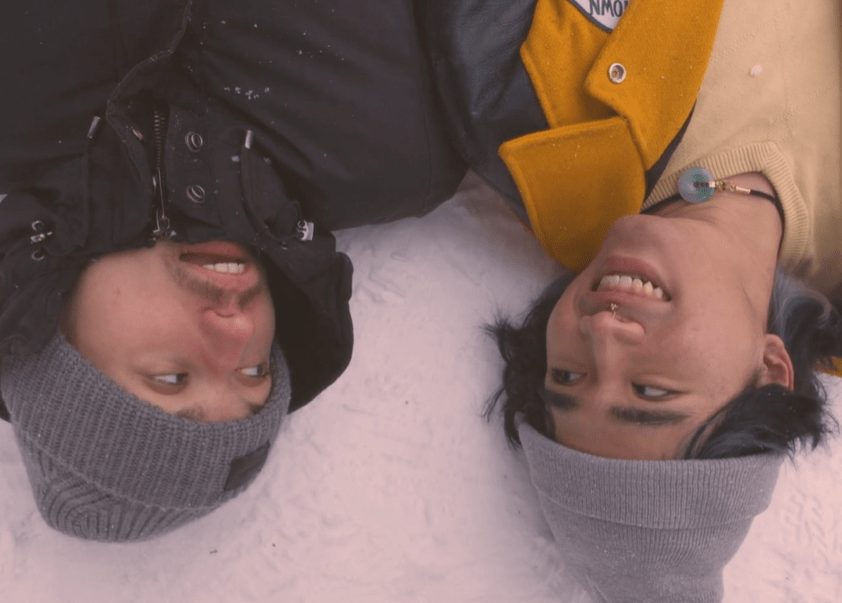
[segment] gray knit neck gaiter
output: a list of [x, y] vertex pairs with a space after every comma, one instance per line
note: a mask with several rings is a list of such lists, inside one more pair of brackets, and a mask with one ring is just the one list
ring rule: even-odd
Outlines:
[[38, 507], [48, 525], [71, 536], [102, 541], [129, 541], [149, 538], [173, 529], [206, 514], [243, 491], [261, 469], [288, 409], [290, 394], [288, 368], [280, 348], [273, 346], [271, 361], [272, 387], [269, 399], [260, 413], [237, 421], [214, 423], [200, 423], [171, 415], [129, 393], [92, 366], [59, 334], [37, 356], [4, 359], [0, 372], [0, 385]]
[[524, 422], [518, 427], [532, 481], [538, 492], [541, 507], [567, 567], [595, 601], [606, 603], [716, 603], [723, 599], [722, 571], [746, 537], [753, 518], [768, 507], [784, 456], [771, 454], [716, 460], [688, 460], [646, 461], [609, 459], [586, 454], [558, 445]]

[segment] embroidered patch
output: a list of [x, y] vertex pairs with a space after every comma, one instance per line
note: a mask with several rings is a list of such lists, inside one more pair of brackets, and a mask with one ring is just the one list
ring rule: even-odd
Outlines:
[[570, 0], [578, 9], [596, 25], [605, 31], [610, 32], [615, 28], [620, 18], [629, 4], [629, 0]]
[[250, 453], [232, 460], [228, 477], [224, 489], [225, 492], [239, 488], [252, 481], [257, 474], [262, 468], [268, 456], [269, 448], [268, 443]]

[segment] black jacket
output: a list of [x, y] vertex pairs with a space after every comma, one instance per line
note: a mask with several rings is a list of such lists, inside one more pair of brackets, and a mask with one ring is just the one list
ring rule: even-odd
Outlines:
[[[0, 204], [0, 355], [38, 351], [56, 332], [62, 300], [91, 257], [148, 244], [154, 228], [167, 225], [175, 241], [199, 242], [222, 237], [246, 244], [265, 261], [276, 310], [277, 336], [290, 362], [294, 409], [308, 402], [340, 375], [350, 360], [353, 337], [349, 306], [352, 267], [348, 258], [337, 251], [330, 230], [424, 214], [452, 195], [466, 169], [447, 142], [434, 104], [427, 64], [420, 51], [411, 0], [284, 3], [257, 0], [229, 3], [220, 0], [184, 1], [85, 0], [70, 5], [53, 1], [9, 3], [0, 10], [0, 78], [5, 83], [0, 118], [0, 192], [10, 193]], [[302, 236], [313, 222], [315, 237]]]

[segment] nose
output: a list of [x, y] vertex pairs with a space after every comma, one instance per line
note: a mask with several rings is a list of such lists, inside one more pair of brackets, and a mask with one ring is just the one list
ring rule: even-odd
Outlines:
[[612, 311], [599, 311], [593, 314], [580, 316], [579, 329], [583, 335], [593, 361], [593, 371], [591, 378], [592, 387], [588, 391], [587, 397], [595, 408], [607, 407], [616, 401], [625, 390], [623, 374], [634, 356], [634, 349], [644, 341], [644, 331], [641, 324], [616, 315], [612, 316]]
[[255, 323], [253, 318], [234, 303], [203, 310], [201, 325], [208, 342], [209, 365], [214, 367], [218, 370], [227, 372], [237, 368], [243, 355], [245, 346], [255, 334]]
[[613, 346], [626, 347], [636, 346], [643, 342], [644, 336], [644, 329], [640, 323], [623, 317], [610, 311], [600, 311], [593, 314], [581, 316], [579, 324], [579, 329], [595, 349], [602, 349]]

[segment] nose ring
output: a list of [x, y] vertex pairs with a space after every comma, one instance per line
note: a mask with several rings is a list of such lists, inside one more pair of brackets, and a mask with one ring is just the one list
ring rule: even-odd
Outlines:
[[612, 302], [609, 304], [609, 308], [612, 312], [612, 318], [616, 318], [616, 311], [618, 308], [618, 304]]

